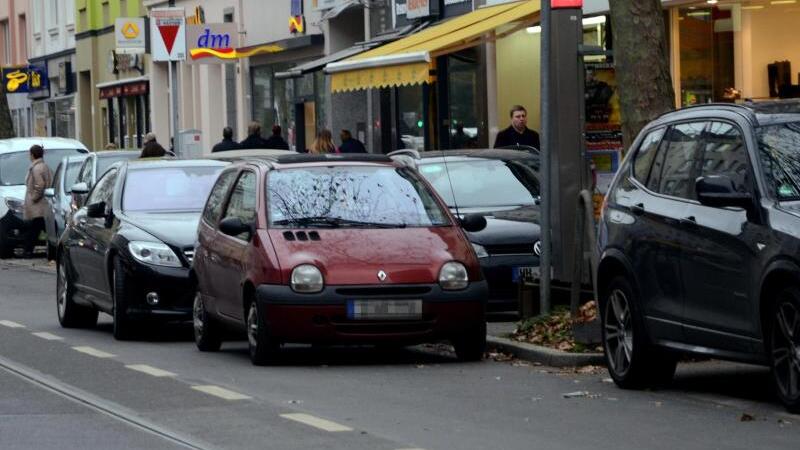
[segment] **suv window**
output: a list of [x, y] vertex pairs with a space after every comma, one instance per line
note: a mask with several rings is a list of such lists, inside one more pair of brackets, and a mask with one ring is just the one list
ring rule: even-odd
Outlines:
[[[224, 218], [236, 217], [246, 224], [251, 224], [255, 222], [256, 216], [256, 177], [254, 172], [246, 171], [241, 174], [234, 187], [227, 205]], [[250, 234], [246, 232], [236, 236], [238, 239], [247, 240]]]
[[76, 183], [83, 182], [87, 184], [87, 187], [91, 187], [91, 173], [93, 169], [93, 157], [88, 157], [84, 162], [80, 170]]
[[[654, 168], [651, 173], [648, 183], [649, 188], [665, 195], [688, 199], [695, 199], [695, 169], [700, 153], [700, 144], [707, 122], [693, 122], [672, 126], [667, 132], [664, 139], [664, 144], [660, 147]], [[660, 166], [660, 176], [656, 175], [657, 166]]]
[[51, 187], [53, 188], [56, 197], [60, 195], [61, 189], [61, 180], [63, 171], [61, 170], [66, 167], [63, 163], [59, 163], [59, 164], [53, 174], [53, 178]]
[[701, 169], [702, 176], [717, 175], [726, 175], [733, 181], [737, 191], [747, 193], [750, 189], [750, 182], [746, 149], [741, 132], [735, 125], [722, 122], [712, 122], [705, 134], [703, 159]]
[[758, 131], [759, 157], [765, 176], [766, 182], [772, 194], [777, 196], [778, 200], [800, 200], [800, 122], [790, 122], [760, 127]]
[[89, 205], [101, 202], [110, 203], [112, 196], [115, 183], [117, 176], [117, 170], [113, 170], [106, 173], [98, 182], [89, 195], [86, 205]]
[[236, 174], [235, 170], [223, 173], [218, 179], [209, 196], [203, 215], [204, 221], [211, 225], [215, 225], [221, 215], [223, 203], [229, 188]]
[[660, 144], [666, 128], [660, 128], [649, 133], [645, 136], [633, 162], [633, 174], [634, 178], [646, 186], [648, 181], [659, 144]]

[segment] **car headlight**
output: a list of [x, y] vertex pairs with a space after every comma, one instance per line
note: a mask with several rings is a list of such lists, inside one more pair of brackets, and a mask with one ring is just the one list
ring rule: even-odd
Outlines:
[[23, 214], [24, 208], [24, 201], [20, 199], [9, 197], [5, 197], [5, 203], [8, 209], [18, 214]]
[[481, 244], [472, 243], [472, 246], [478, 258], [482, 258], [490, 256], [484, 246], [480, 245]]
[[172, 267], [183, 267], [180, 260], [170, 247], [163, 243], [158, 242], [138, 241], [132, 241], [128, 243], [128, 249], [135, 259], [141, 262], [154, 265]]
[[442, 288], [446, 290], [458, 290], [466, 288], [469, 282], [467, 270], [463, 263], [452, 261], [444, 264], [440, 270], [439, 277], [439, 283]]
[[302, 293], [316, 293], [322, 291], [324, 284], [323, 276], [318, 268], [309, 264], [303, 264], [294, 268], [291, 274], [290, 286], [295, 292]]

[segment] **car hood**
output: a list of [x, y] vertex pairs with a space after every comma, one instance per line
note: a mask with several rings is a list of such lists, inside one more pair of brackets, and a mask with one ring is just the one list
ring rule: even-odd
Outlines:
[[150, 234], [167, 244], [180, 248], [191, 247], [195, 245], [197, 238], [197, 229], [200, 216], [200, 212], [182, 212], [180, 213], [125, 213], [124, 218], [129, 224]]
[[487, 219], [487, 226], [483, 231], [467, 233], [470, 241], [482, 245], [505, 245], [527, 243], [535, 243], [540, 237], [539, 215], [540, 211], [538, 206], [515, 206], [517, 207], [465, 208], [460, 208], [459, 213], [462, 217], [467, 214], [481, 214]]
[[18, 199], [24, 201], [26, 192], [26, 185], [12, 185], [10, 186], [0, 186], [0, 217], [6, 214], [8, 209], [5, 202], [5, 198], [9, 197]]
[[[371, 285], [380, 284], [378, 273], [381, 269], [388, 275], [383, 284], [404, 284], [437, 283], [440, 267], [446, 262], [455, 260], [464, 263], [468, 268], [470, 280], [481, 279], [480, 269], [476, 256], [457, 227], [443, 227], [392, 229], [366, 229], [362, 228], [301, 230], [273, 229], [268, 231], [280, 262], [284, 282], [288, 284], [293, 268], [301, 264], [313, 264], [321, 270], [327, 285]], [[316, 231], [319, 235], [320, 240], [287, 240], [289, 233], [311, 232]]]

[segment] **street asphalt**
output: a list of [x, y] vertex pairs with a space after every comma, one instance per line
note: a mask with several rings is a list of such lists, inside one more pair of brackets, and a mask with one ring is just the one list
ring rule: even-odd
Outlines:
[[[364, 347], [353, 348], [292, 346], [283, 349], [281, 363], [266, 367], [251, 366], [244, 342], [225, 343], [219, 353], [200, 353], [193, 344], [189, 325], [150, 326], [140, 341], [120, 342], [112, 339], [110, 318], [102, 314], [99, 326], [91, 330], [61, 329], [56, 318], [55, 277], [42, 263], [43, 271], [0, 263], [0, 448], [74, 448], [377, 449], [641, 449], [755, 449], [796, 449], [800, 443], [800, 416], [787, 415], [768, 390], [769, 373], [764, 368], [711, 361], [680, 364], [674, 385], [661, 391], [623, 391], [613, 386], [603, 368], [556, 369], [498, 355], [479, 363], [458, 363], [447, 345], [430, 345], [390, 352]], [[491, 329], [508, 329], [509, 324], [493, 323]]]

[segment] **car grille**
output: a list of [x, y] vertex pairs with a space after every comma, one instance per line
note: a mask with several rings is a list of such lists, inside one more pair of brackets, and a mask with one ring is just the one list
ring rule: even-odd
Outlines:
[[489, 255], [510, 255], [521, 254], [530, 255], [534, 254], [534, 244], [503, 244], [501, 245], [488, 245], [484, 246]]
[[428, 286], [394, 286], [389, 285], [385, 286], [374, 286], [352, 287], [344, 287], [335, 289], [338, 295], [357, 297], [374, 296], [410, 296], [428, 294], [432, 289]]
[[194, 249], [185, 249], [183, 253], [185, 258], [189, 264], [192, 264], [195, 252]]

